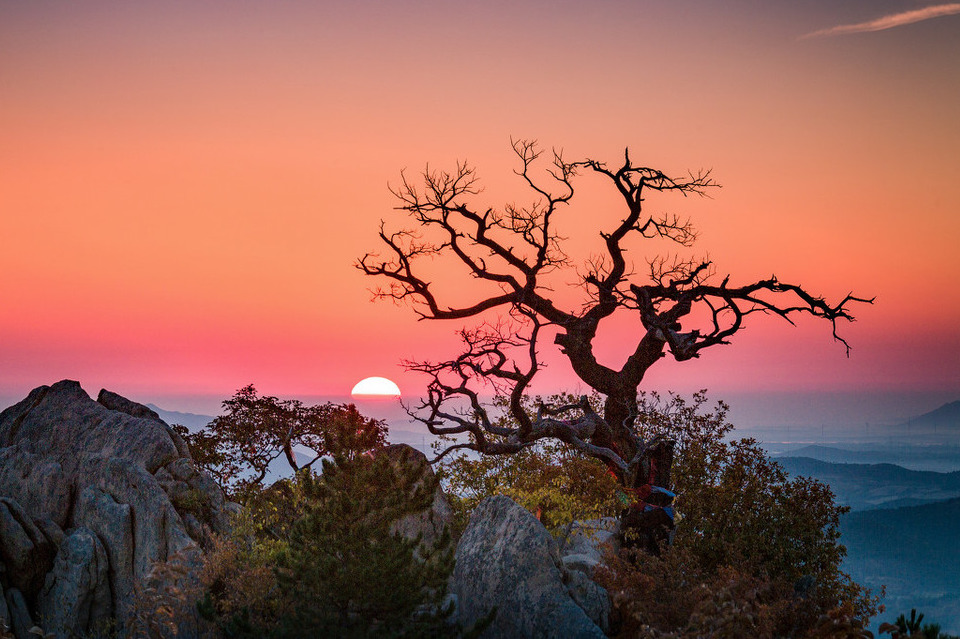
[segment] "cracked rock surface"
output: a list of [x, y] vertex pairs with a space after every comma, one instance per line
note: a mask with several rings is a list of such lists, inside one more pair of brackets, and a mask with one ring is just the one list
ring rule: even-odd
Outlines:
[[34, 389], [25, 399], [0, 413], [0, 560], [6, 569], [0, 573], [0, 586], [10, 604], [10, 592], [17, 592], [17, 607], [54, 624], [49, 630], [65, 637], [83, 632], [104, 617], [116, 616], [122, 627], [135, 586], [147, 577], [154, 564], [176, 556], [197, 569], [206, 530], [225, 532], [228, 520], [224, 496], [212, 479], [194, 467], [186, 443], [153, 410], [104, 389], [95, 401], [74, 381], [66, 380]]
[[481, 636], [485, 639], [524, 637], [559, 638], [601, 638], [606, 636], [569, 593], [555, 540], [535, 517], [508, 497], [498, 495], [486, 499], [472, 512], [469, 523], [457, 547], [456, 562], [451, 579], [451, 592], [457, 596], [461, 624], [468, 626], [481, 619], [495, 608], [496, 614], [491, 624]]

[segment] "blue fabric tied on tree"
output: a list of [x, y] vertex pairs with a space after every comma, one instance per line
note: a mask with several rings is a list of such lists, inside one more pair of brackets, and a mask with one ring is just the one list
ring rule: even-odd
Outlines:
[[669, 490], [662, 487], [657, 486], [653, 486], [651, 490], [651, 494], [656, 493], [661, 494], [667, 496], [672, 501], [676, 497], [675, 493]]

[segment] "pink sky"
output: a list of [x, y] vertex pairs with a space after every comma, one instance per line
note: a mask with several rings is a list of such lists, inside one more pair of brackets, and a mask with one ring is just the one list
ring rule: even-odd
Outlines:
[[[922, 17], [897, 17], [920, 8], [916, 2], [558, 2], [123, 3], [3, 3], [0, 14], [0, 397], [12, 400], [38, 385], [72, 377], [93, 393], [102, 386], [136, 396], [227, 395], [249, 382], [274, 395], [344, 395], [363, 376], [394, 378], [406, 395], [417, 395], [421, 381], [398, 368], [399, 359], [453, 355], [455, 325], [417, 322], [409, 309], [370, 303], [369, 282], [351, 264], [376, 245], [379, 219], [398, 220], [388, 187], [404, 168], [449, 167], [462, 158], [477, 167], [491, 206], [526, 197], [512, 171], [510, 136], [532, 138], [580, 157], [616, 162], [628, 145], [635, 160], [673, 173], [710, 167], [723, 186], [711, 199], [663, 202], [668, 209], [691, 215], [702, 232], [699, 248], [740, 281], [775, 274], [829, 296], [877, 295], [877, 304], [854, 309], [859, 321], [841, 329], [854, 348], [849, 360], [823, 324], [805, 322], [796, 329], [770, 318], [753, 321], [731, 346], [709, 350], [699, 362], [662, 363], [647, 376], [651, 387], [731, 393], [837, 390], [939, 392], [960, 397], [960, 154], [960, 15], [931, 2]], [[598, 229], [588, 223], [610, 198], [599, 183], [585, 180], [565, 227], [586, 251]], [[538, 388], [570, 388], [576, 381], [558, 360]], [[615, 329], [601, 343], [615, 364], [619, 334]]]

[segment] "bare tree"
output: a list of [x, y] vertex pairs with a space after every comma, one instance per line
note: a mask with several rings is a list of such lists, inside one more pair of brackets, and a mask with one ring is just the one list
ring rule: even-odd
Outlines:
[[[425, 170], [422, 186], [403, 177], [394, 193], [413, 226], [391, 231], [381, 222], [382, 253], [369, 253], [358, 261], [358, 269], [385, 282], [374, 297], [409, 303], [422, 320], [482, 320], [479, 326], [459, 331], [465, 348], [455, 359], [439, 362], [407, 362], [408, 368], [430, 375], [426, 398], [413, 414], [436, 435], [468, 435], [470, 440], [449, 446], [440, 456], [459, 448], [487, 454], [511, 454], [544, 438], [555, 438], [603, 462], [629, 490], [651, 484], [651, 452], [658, 442], [644, 440], [638, 418], [637, 392], [647, 370], [668, 354], [678, 361], [696, 358], [705, 347], [728, 343], [750, 314], [772, 314], [792, 323], [795, 316], [808, 315], [829, 321], [835, 339], [849, 351], [848, 343], [836, 333], [838, 321], [851, 321], [850, 304], [873, 301], [850, 294], [835, 304], [775, 277], [733, 286], [729, 277], [717, 278], [710, 260], [657, 257], [648, 261], [648, 272], [640, 279], [626, 259], [626, 248], [655, 238], [691, 248], [698, 235], [690, 222], [673, 215], [647, 213], [644, 200], [654, 195], [702, 196], [717, 185], [708, 171], [673, 179], [658, 170], [634, 165], [627, 151], [617, 170], [593, 160], [566, 162], [556, 150], [541, 179], [533, 170], [543, 151], [532, 141], [512, 143], [522, 167], [516, 172], [536, 198], [530, 207], [478, 208], [470, 202], [480, 193], [474, 169], [462, 163], [452, 172]], [[623, 200], [622, 220], [611, 229], [600, 232], [604, 251], [578, 270], [566, 253], [555, 220], [574, 195], [574, 181], [580, 173], [593, 173], [607, 180]], [[523, 410], [521, 400], [541, 366], [538, 351], [544, 333], [551, 334], [579, 379], [604, 397], [602, 416], [593, 410], [585, 399], [563, 406], [541, 406], [534, 416]], [[593, 350], [600, 323], [618, 311], [634, 312], [640, 321], [632, 342], [625, 346], [626, 361], [619, 370], [599, 362]], [[432, 283], [432, 258], [452, 258], [491, 291], [458, 306], [439, 298]], [[548, 282], [563, 273], [574, 273], [588, 300], [579, 309], [562, 308]], [[479, 393], [485, 382], [509, 397], [514, 426], [504, 426], [490, 414]], [[669, 478], [669, 467], [657, 470]]]

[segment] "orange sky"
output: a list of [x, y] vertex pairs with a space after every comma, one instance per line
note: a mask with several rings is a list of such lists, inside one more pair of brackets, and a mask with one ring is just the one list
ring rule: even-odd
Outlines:
[[[379, 218], [398, 220], [387, 187], [403, 168], [450, 167], [460, 158], [477, 165], [490, 205], [526, 198], [512, 172], [511, 135], [565, 148], [567, 157], [617, 161], [627, 145], [637, 161], [675, 173], [710, 167], [724, 188], [708, 200], [663, 202], [665, 208], [692, 215], [702, 231], [700, 248], [737, 279], [777, 275], [828, 295], [878, 295], [876, 306], [857, 308], [858, 322], [843, 329], [854, 349], [848, 360], [822, 324], [804, 322], [797, 330], [772, 319], [753, 321], [730, 347], [709, 349], [701, 361], [657, 366], [647, 376], [652, 387], [723, 392], [778, 390], [924, 390], [960, 396], [960, 117], [960, 15], [946, 15], [874, 31], [803, 36], [911, 11], [937, 3], [815, 0], [799, 2], [406, 2], [402, 3], [46, 2], [0, 4], [0, 397], [12, 401], [34, 386], [73, 377], [94, 393], [101, 385], [133, 395], [228, 394], [250, 381], [271, 395], [342, 394], [368, 374], [392, 377], [406, 394], [417, 395], [420, 380], [401, 372], [399, 359], [453, 355], [455, 325], [417, 323], [409, 309], [369, 303], [368, 282], [351, 264], [375, 245]], [[573, 238], [596, 238], [591, 221], [610, 196], [597, 181], [585, 180], [564, 227]], [[570, 387], [575, 381], [559, 361], [547, 371], [542, 389]], [[603, 337], [603, 350], [616, 362], [619, 332]]]

